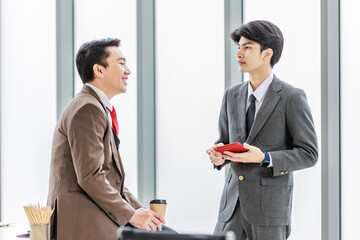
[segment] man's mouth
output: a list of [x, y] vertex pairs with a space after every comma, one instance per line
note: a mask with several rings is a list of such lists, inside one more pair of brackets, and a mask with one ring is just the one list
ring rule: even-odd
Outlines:
[[127, 84], [127, 79], [129, 78], [125, 77], [123, 78], [122, 79], [123, 82], [126, 86]]

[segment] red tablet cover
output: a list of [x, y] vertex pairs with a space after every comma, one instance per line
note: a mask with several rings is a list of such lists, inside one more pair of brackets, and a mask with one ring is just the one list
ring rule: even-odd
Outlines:
[[214, 148], [214, 150], [222, 154], [224, 154], [225, 151], [227, 151], [235, 153], [245, 152], [249, 150], [249, 149], [244, 148], [242, 144], [238, 142], [234, 142], [236, 143], [233, 143], [217, 147]]

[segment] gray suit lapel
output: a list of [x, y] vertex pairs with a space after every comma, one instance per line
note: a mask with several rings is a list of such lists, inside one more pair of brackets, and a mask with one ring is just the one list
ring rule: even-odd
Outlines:
[[246, 84], [242, 84], [237, 92], [234, 97], [235, 101], [234, 107], [236, 108], [234, 110], [236, 117], [237, 128], [239, 129], [240, 137], [240, 142], [244, 142], [246, 139], [246, 107], [247, 95], [248, 83]]
[[248, 138], [246, 142], [250, 144], [259, 132], [267, 120], [277, 104], [280, 98], [280, 96], [276, 93], [281, 90], [281, 82], [274, 74], [274, 79], [270, 85], [268, 90], [265, 96], [262, 104], [260, 108], [257, 113], [253, 126], [249, 134]]

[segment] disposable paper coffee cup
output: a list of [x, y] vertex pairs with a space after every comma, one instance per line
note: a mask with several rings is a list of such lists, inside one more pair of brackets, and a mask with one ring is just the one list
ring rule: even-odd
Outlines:
[[165, 213], [167, 204], [166, 200], [160, 199], [155, 199], [150, 202], [150, 209], [161, 214], [164, 219], [165, 217]]

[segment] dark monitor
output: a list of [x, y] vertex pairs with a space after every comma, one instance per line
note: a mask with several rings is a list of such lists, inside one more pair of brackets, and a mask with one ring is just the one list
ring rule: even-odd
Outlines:
[[198, 234], [181, 234], [169, 232], [147, 232], [139, 229], [128, 227], [119, 227], [118, 232], [119, 240], [236, 240], [236, 237], [234, 233], [230, 231], [230, 232], [219, 234], [212, 235]]

